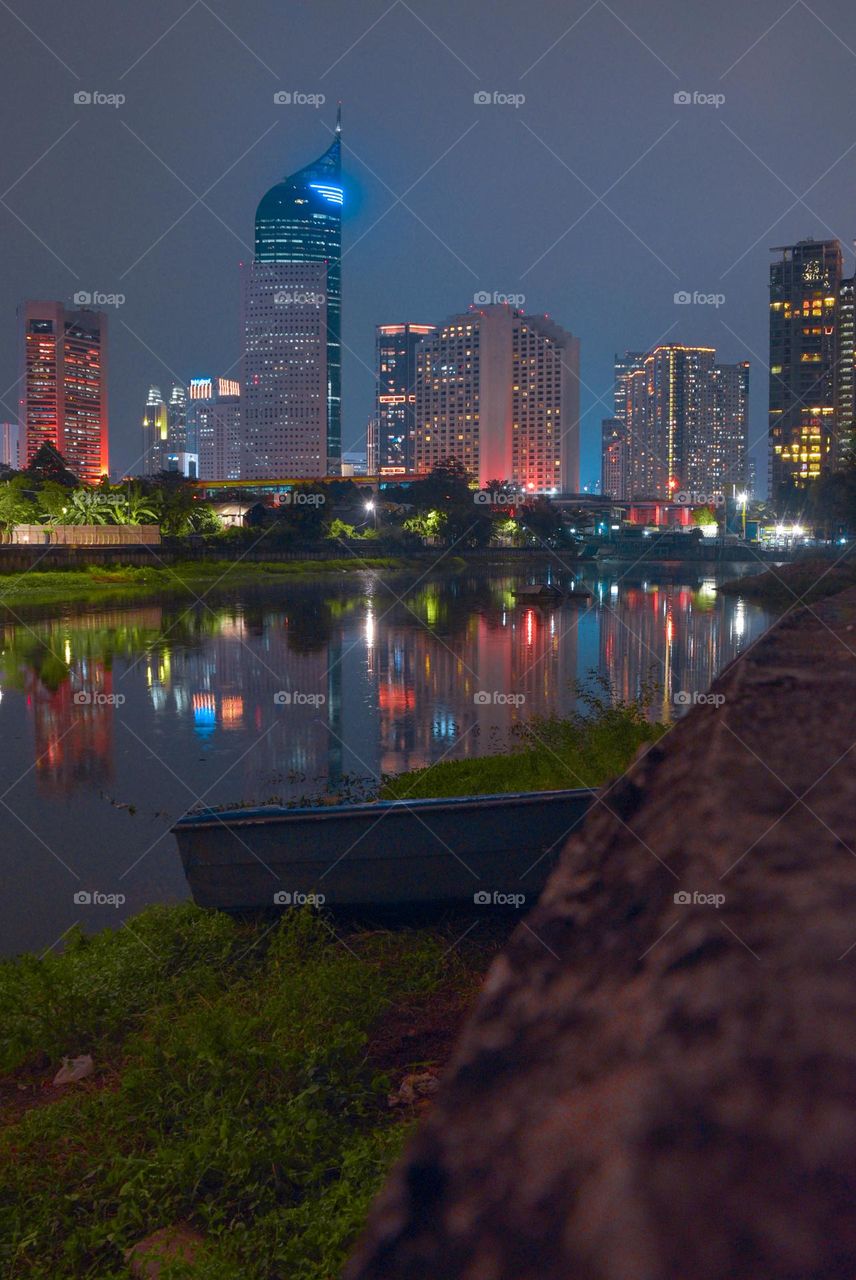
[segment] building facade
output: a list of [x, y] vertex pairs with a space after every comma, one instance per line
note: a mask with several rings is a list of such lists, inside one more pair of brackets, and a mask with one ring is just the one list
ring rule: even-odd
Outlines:
[[747, 492], [749, 482], [748, 451], [749, 362], [739, 362], [735, 364], [716, 364], [712, 371], [712, 410], [713, 416], [710, 459], [707, 480], [709, 492], [727, 494], [737, 491]]
[[168, 419], [167, 408], [160, 387], [153, 385], [149, 388], [142, 423], [142, 466], [143, 474], [149, 476], [156, 475], [167, 468], [168, 438]]
[[853, 464], [856, 459], [856, 277], [849, 277], [841, 281], [839, 293], [838, 324], [839, 346], [837, 365], [835, 398], [836, 406], [836, 465], [844, 463]]
[[21, 438], [20, 427], [18, 423], [0, 423], [0, 467], [9, 468], [13, 470], [19, 470], [22, 466], [20, 443]]
[[668, 499], [678, 493], [709, 495], [724, 493], [729, 485], [745, 486], [747, 480], [748, 396], [749, 364], [744, 362], [736, 365], [717, 364], [715, 348], [664, 344], [645, 354], [634, 352], [616, 358], [615, 417], [612, 421], [623, 430], [625, 497], [635, 499]]
[[601, 494], [619, 500], [625, 500], [629, 497], [628, 484], [628, 455], [626, 429], [625, 424], [616, 418], [602, 420], [601, 437]]
[[508, 481], [528, 491], [539, 493], [571, 492], [579, 489], [579, 340], [546, 317], [528, 316], [508, 305], [496, 304], [473, 308], [450, 319], [420, 343], [416, 353], [416, 413], [414, 469], [425, 473], [447, 458], [457, 458], [483, 486], [490, 480]]
[[188, 418], [188, 435], [195, 443], [198, 460], [198, 475], [201, 480], [240, 480], [243, 454], [240, 383], [232, 378], [191, 378], [189, 385]]
[[[308, 264], [323, 267], [326, 304], [324, 313], [326, 349], [324, 361], [326, 429], [324, 447], [320, 452], [331, 474], [338, 473], [341, 456], [341, 225], [344, 194], [341, 179], [341, 120], [338, 116], [334, 142], [316, 161], [280, 182], [268, 191], [258, 205], [255, 226], [255, 263], [259, 265]], [[246, 380], [242, 379], [245, 389], [249, 390]]]
[[378, 474], [404, 474], [413, 472], [416, 416], [416, 354], [419, 343], [436, 330], [434, 325], [403, 323], [376, 326], [376, 409], [371, 434], [372, 457]]
[[328, 330], [328, 284], [325, 264], [308, 262], [252, 263], [242, 267], [242, 299], [241, 424], [243, 436], [242, 479], [262, 479], [282, 476], [317, 477], [327, 474], [329, 429], [327, 355], [329, 349]]
[[71, 470], [85, 483], [96, 484], [108, 471], [107, 322], [105, 314], [90, 309], [66, 309], [62, 302], [28, 301], [19, 308], [20, 361], [20, 437], [25, 465], [31, 461], [43, 443], [51, 444], [62, 454]]
[[839, 327], [843, 264], [840, 242], [808, 240], [773, 250], [781, 256], [770, 267], [769, 494], [774, 499], [785, 485], [802, 487], [836, 466], [840, 434], [836, 421], [837, 372], [839, 365]]

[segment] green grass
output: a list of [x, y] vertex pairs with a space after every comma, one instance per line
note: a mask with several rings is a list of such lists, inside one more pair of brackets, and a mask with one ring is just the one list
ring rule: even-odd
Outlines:
[[166, 566], [105, 565], [76, 570], [41, 570], [37, 568], [25, 572], [0, 574], [0, 607], [31, 603], [59, 603], [70, 600], [86, 601], [117, 595], [139, 595], [164, 591], [199, 592], [214, 586], [227, 588], [283, 578], [314, 576], [329, 573], [342, 574], [367, 569], [408, 568], [408, 562], [397, 557], [362, 556], [323, 560], [303, 560], [276, 562], [216, 561], [188, 561]]
[[618, 700], [606, 680], [595, 679], [594, 684], [577, 689], [587, 712], [566, 717], [536, 717], [518, 727], [504, 752], [470, 759], [445, 761], [425, 768], [384, 778], [381, 799], [422, 798], [600, 786], [607, 780], [624, 772], [643, 743], [655, 741], [666, 731], [667, 725], [649, 721], [645, 714], [654, 690], [645, 690], [638, 703]]
[[0, 1272], [7, 1280], [126, 1279], [123, 1251], [160, 1227], [188, 1221], [205, 1237], [204, 1253], [185, 1274], [204, 1280], [328, 1280], [337, 1275], [374, 1195], [410, 1129], [387, 1104], [387, 1093], [403, 1073], [400, 1062], [392, 1074], [371, 1050], [372, 1035], [388, 1014], [441, 990], [469, 996], [495, 947], [463, 950], [439, 930], [354, 931], [335, 937], [323, 920], [303, 913], [287, 914], [276, 926], [240, 924], [223, 915], [186, 905], [149, 908], [123, 929], [73, 938], [63, 954], [0, 963], [0, 1016], [4, 1032], [2, 1071], [22, 1080], [51, 1079], [62, 1055], [93, 1054], [96, 1074], [53, 1101], [6, 1113], [0, 1143]]
[[782, 565], [758, 574], [728, 581], [719, 585], [717, 590], [724, 594], [739, 595], [751, 601], [785, 608], [826, 598], [856, 585], [856, 559], [848, 552], [848, 557], [838, 563], [824, 559], [798, 561], [787, 565]]

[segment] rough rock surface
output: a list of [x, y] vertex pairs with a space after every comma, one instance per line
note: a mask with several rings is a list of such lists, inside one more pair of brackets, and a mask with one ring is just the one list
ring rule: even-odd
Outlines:
[[[431, 1110], [375, 1206], [366, 1233], [346, 1271], [347, 1280], [842, 1280], [856, 1276], [856, 590], [787, 616], [712, 686], [725, 703], [697, 707], [612, 788], [568, 847], [539, 904], [494, 964]], [[719, 906], [691, 895], [725, 895]]]

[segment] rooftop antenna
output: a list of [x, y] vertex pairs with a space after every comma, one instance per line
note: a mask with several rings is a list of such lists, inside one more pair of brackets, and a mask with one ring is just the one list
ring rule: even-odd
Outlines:
[[337, 116], [335, 130], [336, 134], [341, 134], [342, 128], [341, 118], [342, 108], [342, 103], [340, 99], [337, 105]]

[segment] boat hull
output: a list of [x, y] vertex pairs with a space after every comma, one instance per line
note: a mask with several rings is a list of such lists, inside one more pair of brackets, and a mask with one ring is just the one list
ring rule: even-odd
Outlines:
[[197, 904], [233, 911], [299, 906], [310, 900], [333, 909], [384, 908], [464, 904], [520, 908], [533, 905], [570, 834], [578, 828], [592, 802], [594, 791], [576, 790], [296, 809], [273, 807], [187, 815], [173, 827], [186, 877]]

